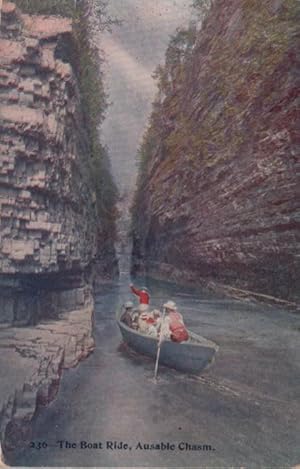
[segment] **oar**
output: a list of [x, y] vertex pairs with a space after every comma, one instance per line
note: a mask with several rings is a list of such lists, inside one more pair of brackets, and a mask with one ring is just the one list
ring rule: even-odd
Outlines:
[[165, 316], [166, 310], [167, 309], [163, 308], [163, 313], [161, 321], [161, 326], [159, 338], [158, 345], [156, 360], [155, 366], [154, 377], [155, 381], [157, 379], [158, 367], [160, 354], [161, 346], [162, 333], [163, 329], [163, 324]]

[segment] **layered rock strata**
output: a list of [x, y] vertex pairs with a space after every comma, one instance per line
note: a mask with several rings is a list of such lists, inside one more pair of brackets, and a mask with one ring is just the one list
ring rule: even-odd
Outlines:
[[299, 41], [297, 33], [299, 14], [299, 2], [274, 0], [264, 2], [240, 0], [215, 0], [191, 51], [169, 68], [160, 86], [161, 95], [157, 100], [144, 147], [144, 158], [134, 209], [134, 236], [133, 271], [192, 282], [236, 288], [293, 301], [297, 298], [300, 275], [299, 266], [299, 205], [297, 196], [299, 159], [299, 132], [297, 124], [297, 103], [299, 99]]
[[[116, 264], [113, 243], [104, 233], [104, 221], [97, 214], [96, 195], [92, 188], [89, 146], [80, 107], [80, 98], [76, 76], [72, 67], [66, 60], [72, 49], [72, 24], [68, 18], [33, 16], [21, 14], [12, 2], [4, 2], [2, 9], [0, 48], [0, 288], [2, 292], [0, 322], [19, 321], [23, 313], [18, 306], [26, 302], [25, 297], [30, 298], [33, 321], [40, 315], [45, 315], [40, 306], [45, 302], [54, 305], [62, 289], [73, 289], [84, 285], [91, 271], [91, 265], [97, 261], [101, 252], [101, 270], [110, 275], [115, 269]], [[31, 319], [26, 316], [23, 322], [27, 322]], [[8, 293], [8, 288], [17, 294]]]
[[71, 21], [61, 18], [20, 15], [12, 3], [3, 3], [0, 48], [0, 153], [1, 157], [0, 166], [1, 237], [0, 256], [0, 269], [2, 274], [35, 274], [84, 270], [97, 254], [101, 221], [96, 218], [95, 195], [91, 190], [88, 171], [89, 160], [88, 147], [85, 140], [84, 124], [81, 120], [77, 83], [71, 66], [56, 57], [59, 45], [71, 40]]

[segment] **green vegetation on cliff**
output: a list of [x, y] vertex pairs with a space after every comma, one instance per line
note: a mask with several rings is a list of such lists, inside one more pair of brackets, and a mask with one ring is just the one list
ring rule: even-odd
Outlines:
[[[171, 37], [165, 56], [165, 64], [158, 66], [153, 76], [157, 81], [158, 92], [153, 105], [153, 110], [140, 148], [138, 152], [139, 170], [138, 186], [142, 190], [142, 182], [146, 178], [149, 161], [155, 157], [154, 149], [163, 146], [165, 158], [164, 169], [171, 168], [180, 150], [193, 167], [204, 163], [209, 168], [227, 157], [223, 151], [227, 144], [229, 137], [233, 153], [242, 143], [242, 137], [239, 127], [233, 123], [242, 111], [246, 101], [255, 98], [260, 92], [261, 81], [272, 75], [284, 55], [288, 50], [291, 40], [291, 32], [296, 31], [299, 14], [299, 6], [297, 0], [287, 0], [278, 15], [272, 13], [272, 5], [263, 5], [259, 0], [240, 1], [241, 5], [236, 14], [236, 26], [231, 25], [232, 35], [242, 26], [244, 33], [238, 44], [223, 38], [221, 34], [216, 34], [210, 38], [208, 45], [211, 49], [211, 80], [206, 89], [200, 92], [207, 111], [206, 118], [201, 121], [201, 125], [196, 125], [190, 111], [184, 104], [181, 94], [182, 87], [197, 87], [197, 83], [191, 81], [191, 67], [194, 59], [197, 37], [201, 36], [201, 31], [197, 31], [197, 24], [192, 21], [187, 29], [178, 29], [175, 35]], [[212, 5], [212, 0], [195, 0], [192, 5], [201, 19], [207, 16]], [[172, 122], [176, 118], [176, 125], [166, 126], [163, 117], [170, 114]], [[219, 113], [214, 107], [210, 110], [211, 99], [219, 99]], [[231, 122], [233, 124], [230, 134], [226, 130]], [[272, 100], [272, 89], [268, 99]]]
[[[191, 57], [197, 36], [197, 27], [195, 22], [190, 22], [189, 27], [185, 29], [178, 28], [175, 34], [171, 37], [165, 56], [165, 65], [158, 65], [152, 77], [157, 81], [158, 92], [153, 103], [153, 107], [149, 122], [141, 144], [138, 150], [137, 158], [139, 167], [137, 184], [138, 188], [135, 194], [133, 209], [133, 227], [139, 224], [139, 213], [140, 200], [143, 195], [144, 185], [148, 176], [148, 165], [156, 154], [160, 154], [161, 160], [167, 149], [164, 140], [164, 131], [165, 123], [163, 117], [164, 108], [167, 102], [174, 114], [177, 112], [177, 99], [169, 102], [168, 97], [174, 95], [179, 88], [184, 79], [188, 61]], [[200, 9], [200, 4], [196, 6]]]

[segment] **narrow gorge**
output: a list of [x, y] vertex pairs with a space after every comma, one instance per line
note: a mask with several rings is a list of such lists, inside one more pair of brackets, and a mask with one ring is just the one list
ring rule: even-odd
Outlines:
[[[96, 63], [90, 62], [84, 54], [91, 54], [85, 29], [74, 31], [71, 18], [24, 14], [12, 2], [4, 2], [2, 7], [0, 49], [0, 264], [0, 364], [2, 371], [0, 387], [0, 440], [6, 458], [27, 443], [30, 437], [31, 421], [38, 407], [51, 401], [56, 394], [63, 369], [74, 366], [94, 349], [93, 330], [93, 286], [96, 280], [111, 278], [117, 274], [117, 263], [114, 247], [114, 185], [108, 170], [107, 155], [94, 134], [93, 112], [86, 89], [104, 96], [100, 82], [95, 90], [93, 73], [99, 73]], [[98, 114], [102, 113], [101, 104], [94, 93], [92, 98], [99, 107]], [[83, 41], [82, 47], [87, 47], [85, 52], [80, 49], [79, 41]]]
[[299, 38], [297, 31], [299, 16], [299, 2], [292, 0], [245, 1], [241, 0], [215, 0], [211, 7], [200, 30], [195, 24], [173, 36], [166, 54], [165, 64], [156, 70], [159, 91], [154, 104], [148, 130], [140, 149], [140, 171], [133, 212], [134, 218], [133, 231], [134, 241], [132, 271], [209, 287], [230, 295], [246, 296], [255, 299], [295, 302], [299, 296], [299, 202], [297, 198], [299, 153], [299, 134], [297, 128], [297, 104], [299, 97]]

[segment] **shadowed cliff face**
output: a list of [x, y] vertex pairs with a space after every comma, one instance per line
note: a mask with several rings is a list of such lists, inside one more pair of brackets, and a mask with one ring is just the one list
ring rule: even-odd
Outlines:
[[216, 0], [189, 54], [172, 66], [172, 76], [167, 85], [161, 84], [161, 97], [157, 100], [151, 119], [150, 129], [145, 136], [144, 157], [134, 209], [134, 248], [133, 271], [145, 270], [155, 275], [166, 275], [195, 282], [208, 281], [249, 289], [283, 298], [294, 298], [299, 277], [299, 247], [297, 233], [296, 171], [297, 156], [296, 109], [299, 57], [296, 36], [296, 25], [299, 18], [296, 1], [275, 1]]

